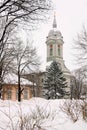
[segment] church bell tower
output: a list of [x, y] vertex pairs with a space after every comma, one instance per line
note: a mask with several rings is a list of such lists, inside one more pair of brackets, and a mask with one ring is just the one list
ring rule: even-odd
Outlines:
[[51, 32], [49, 32], [46, 40], [47, 48], [47, 62], [55, 60], [61, 62], [62, 62], [63, 58], [63, 42], [64, 44], [63, 39], [61, 32], [57, 30], [57, 26], [56, 17], [54, 14], [53, 27], [52, 25], [52, 30], [49, 31]]
[[56, 17], [54, 14], [54, 18], [52, 28], [49, 32], [47, 38], [46, 37], [47, 52], [47, 63], [49, 63], [54, 60], [58, 62], [59, 63], [62, 70], [66, 79], [68, 85], [67, 90], [68, 91], [70, 91], [70, 80], [71, 74], [67, 67], [65, 65], [63, 58], [63, 43], [64, 45], [63, 37], [60, 31], [58, 31], [57, 26]]

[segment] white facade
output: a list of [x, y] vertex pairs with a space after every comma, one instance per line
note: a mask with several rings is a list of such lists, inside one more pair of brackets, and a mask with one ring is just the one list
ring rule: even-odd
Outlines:
[[67, 91], [70, 91], [70, 79], [71, 75], [70, 72], [65, 65], [63, 58], [63, 43], [64, 45], [63, 37], [60, 31], [57, 30], [57, 25], [55, 15], [54, 16], [53, 26], [52, 30], [49, 31], [46, 41], [47, 49], [47, 63], [51, 62], [51, 61], [55, 60], [59, 63], [60, 63], [62, 70], [67, 81], [68, 87], [67, 86]]

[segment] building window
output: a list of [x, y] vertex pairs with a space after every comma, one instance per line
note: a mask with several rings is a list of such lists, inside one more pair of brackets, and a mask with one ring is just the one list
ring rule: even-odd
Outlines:
[[7, 99], [10, 100], [11, 99], [11, 95], [12, 95], [11, 89], [8, 89], [7, 92]]
[[28, 99], [28, 90], [24, 89], [24, 99]]
[[60, 57], [60, 45], [58, 45], [58, 54]]
[[50, 56], [54, 55], [53, 54], [53, 45], [50, 45]]

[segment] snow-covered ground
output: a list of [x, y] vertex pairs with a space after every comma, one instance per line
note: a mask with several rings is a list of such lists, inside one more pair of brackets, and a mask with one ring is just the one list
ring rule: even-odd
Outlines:
[[[80, 106], [77, 106], [79, 105], [75, 103], [75, 101], [71, 101], [74, 102], [73, 105], [71, 105], [71, 102], [68, 101], [70, 100], [62, 100], [64, 99], [58, 100], [47, 100], [40, 98], [33, 98], [29, 100], [25, 100], [19, 103], [20, 102], [4, 101], [0, 100], [0, 130], [87, 130], [87, 122], [83, 120], [82, 115], [80, 110]], [[72, 107], [71, 111], [70, 109], [71, 114], [67, 113], [67, 108], [71, 108]], [[74, 118], [75, 120], [72, 119]], [[78, 100], [77, 102], [79, 102]]]

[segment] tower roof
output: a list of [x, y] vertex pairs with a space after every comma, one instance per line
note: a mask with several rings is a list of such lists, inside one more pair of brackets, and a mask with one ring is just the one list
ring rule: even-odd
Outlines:
[[57, 31], [57, 27], [56, 16], [54, 12], [54, 16], [52, 28], [49, 32], [48, 35], [48, 39], [52, 38], [50, 39], [54, 38], [59, 39], [63, 39], [61, 32], [58, 30]]
[[54, 12], [54, 17], [53, 24], [53, 28], [57, 28], [56, 16]]

